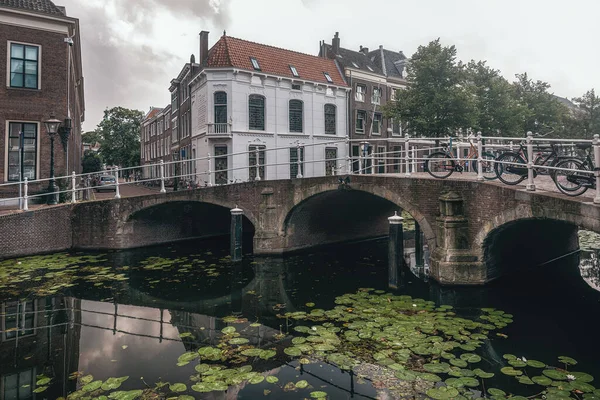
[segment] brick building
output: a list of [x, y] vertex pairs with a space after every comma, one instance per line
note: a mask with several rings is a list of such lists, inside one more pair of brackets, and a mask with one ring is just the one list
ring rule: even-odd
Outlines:
[[353, 168], [355, 172], [371, 173], [374, 162], [377, 173], [392, 172], [394, 165], [386, 169], [385, 164], [393, 164], [384, 153], [399, 150], [400, 145], [396, 146], [383, 139], [402, 137], [400, 122], [384, 118], [383, 110], [387, 102], [394, 99], [396, 91], [406, 86], [403, 73], [405, 68], [406, 58], [401, 52], [392, 52], [381, 48], [370, 52], [368, 48], [360, 46], [359, 51], [342, 48], [339, 35], [336, 31], [331, 44], [320, 42], [319, 57], [335, 60], [343, 71], [344, 77], [351, 91], [348, 101], [349, 118], [348, 125], [350, 138], [357, 141], [352, 142], [350, 152], [353, 162]]
[[[172, 136], [171, 125], [171, 105], [164, 108], [151, 107], [141, 124], [141, 165], [158, 164], [162, 159], [165, 163], [172, 160], [171, 145]], [[142, 167], [142, 177], [146, 179], [151, 178], [156, 178], [160, 176], [159, 166], [155, 165], [154, 167]], [[173, 165], [165, 165], [165, 176], [172, 176], [174, 171]]]
[[[57, 6], [50, 0], [0, 0], [0, 54], [6, 61], [0, 62], [0, 155], [0, 183], [16, 182], [25, 177], [31, 180], [48, 178], [50, 174], [50, 140], [43, 123], [53, 116], [72, 127], [69, 136], [61, 129], [55, 140], [55, 176], [69, 175], [72, 171], [80, 172], [82, 153], [81, 130], [85, 110], [80, 41], [79, 20], [67, 15], [65, 8]], [[3, 198], [12, 195], [19, 189], [3, 189]], [[31, 187], [31, 191], [41, 191], [46, 184]]]

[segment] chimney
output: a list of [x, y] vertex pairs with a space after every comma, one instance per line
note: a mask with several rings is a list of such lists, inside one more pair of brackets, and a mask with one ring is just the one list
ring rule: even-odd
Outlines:
[[363, 47], [361, 44], [359, 51], [364, 54], [367, 55], [369, 51], [370, 50], [366, 47]]
[[339, 55], [340, 43], [339, 32], [336, 32], [333, 39], [332, 40], [332, 50], [335, 55]]
[[208, 56], [208, 38], [209, 32], [207, 31], [201, 31], [200, 34], [200, 45], [199, 62], [202, 66], [206, 60]]

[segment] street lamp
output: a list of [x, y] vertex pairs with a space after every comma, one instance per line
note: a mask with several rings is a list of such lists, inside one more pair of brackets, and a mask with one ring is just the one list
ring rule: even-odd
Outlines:
[[53, 116], [51, 116], [51, 119], [44, 122], [47, 132], [50, 137], [51, 145], [50, 172], [50, 180], [48, 188], [49, 196], [47, 202], [48, 205], [54, 205], [58, 204], [57, 189], [55, 180], [54, 165], [54, 140], [61, 124], [61, 121], [57, 119]]

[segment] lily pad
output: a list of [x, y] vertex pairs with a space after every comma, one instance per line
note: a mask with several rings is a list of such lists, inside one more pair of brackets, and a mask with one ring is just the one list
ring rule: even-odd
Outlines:
[[511, 376], [519, 376], [523, 374], [523, 372], [519, 370], [515, 370], [512, 366], [510, 367], [505, 367], [501, 368], [501, 372], [506, 375]]
[[533, 385], [534, 383], [529, 377], [525, 376], [520, 376], [518, 377], [517, 378], [518, 382], [522, 384], [529, 385]]
[[594, 391], [595, 387], [587, 383], [577, 380], [571, 382], [571, 386], [575, 389], [585, 393], [590, 393]]
[[544, 363], [536, 360], [527, 360], [527, 365], [531, 367], [538, 368], [544, 368], [547, 366]]
[[41, 386], [37, 387], [37, 388], [33, 390], [33, 393], [41, 393], [48, 389], [49, 386]]
[[251, 384], [257, 384], [262, 383], [265, 379], [266, 378], [262, 375], [257, 375], [252, 377], [247, 381]]
[[474, 378], [470, 377], [462, 377], [458, 379], [466, 386], [469, 387], [478, 387], [480, 384], [478, 380]]
[[93, 379], [94, 379], [92, 375], [86, 375], [80, 379], [80, 382], [84, 385], [85, 385], [93, 381]]
[[102, 390], [107, 391], [118, 389], [124, 381], [126, 381], [129, 377], [130, 376], [126, 376], [124, 377], [116, 378], [112, 377], [107, 379], [101, 386]]
[[577, 363], [578, 362], [574, 359], [570, 357], [565, 356], [562, 356], [558, 357], [559, 362], [569, 365], [576, 365]]
[[437, 375], [430, 373], [422, 373], [418, 375], [419, 378], [429, 382], [440, 382], [441, 380], [441, 378]]
[[298, 347], [289, 347], [284, 349], [284, 353], [290, 356], [299, 356], [303, 353], [302, 352]]
[[511, 366], [516, 367], [524, 367], [528, 364], [520, 359], [512, 359], [514, 360], [509, 360], [508, 362]]
[[224, 328], [220, 331], [224, 334], [231, 334], [236, 332], [236, 328], [232, 326], [228, 326]]
[[266, 379], [267, 382], [273, 384], [278, 382], [280, 380], [275, 376], [270, 375], [272, 376], [267, 376]]
[[258, 348], [250, 348], [252, 349], [247, 349], [242, 351], [241, 354], [245, 356], [252, 357], [258, 357], [260, 354], [262, 350]]
[[567, 374], [561, 371], [554, 369], [547, 369], [542, 372], [542, 373], [549, 378], [553, 379], [554, 380], [566, 380], [567, 378]]
[[299, 389], [303, 389], [307, 388], [309, 384], [308, 383], [306, 380], [302, 380], [295, 383], [295, 387]]
[[503, 357], [504, 359], [509, 360], [513, 360], [517, 358], [515, 355], [511, 354], [504, 354]]
[[178, 363], [188, 363], [194, 360], [199, 357], [199, 354], [196, 352], [188, 352], [183, 354], [178, 357]]
[[427, 363], [429, 364], [424, 364], [423, 367], [427, 372], [434, 373], [446, 373], [449, 371], [450, 367], [447, 363]]
[[327, 393], [322, 391], [315, 391], [310, 393], [311, 398], [318, 399], [322, 399], [327, 397]]
[[274, 350], [262, 350], [259, 355], [260, 358], [266, 360], [276, 356], [277, 352]]
[[465, 361], [469, 363], [476, 363], [481, 361], [481, 357], [478, 355], [471, 353], [465, 353], [460, 355], [460, 359]]
[[177, 383], [170, 385], [169, 388], [172, 392], [177, 392], [175, 393], [183, 392], [187, 390], [187, 386], [183, 383]]
[[567, 374], [569, 374], [573, 375], [576, 379], [578, 381], [588, 383], [593, 381], [594, 379], [592, 376], [586, 373], [580, 372], [570, 372]]
[[249, 343], [249, 339], [245, 338], [237, 337], [239, 338], [234, 338], [229, 340], [228, 343], [234, 345], [240, 345]]
[[552, 380], [549, 378], [545, 376], [535, 376], [531, 378], [534, 383], [544, 386], [549, 386], [552, 384]]
[[491, 378], [496, 374], [492, 373], [486, 372], [481, 369], [478, 368], [472, 371], [476, 374], [475, 375], [481, 378], [487, 379]]
[[505, 396], [506, 394], [505, 392], [499, 389], [495, 388], [491, 388], [487, 390], [490, 395], [495, 396]]
[[429, 389], [427, 392], [427, 395], [432, 398], [438, 400], [444, 400], [454, 398], [459, 395], [459, 391], [453, 387], [447, 387], [441, 386], [443, 387]]

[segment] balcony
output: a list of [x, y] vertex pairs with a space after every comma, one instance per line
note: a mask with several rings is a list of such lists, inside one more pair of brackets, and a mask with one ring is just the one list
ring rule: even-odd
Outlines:
[[207, 126], [207, 136], [213, 138], [228, 138], [232, 137], [231, 130], [231, 123], [208, 123]]

